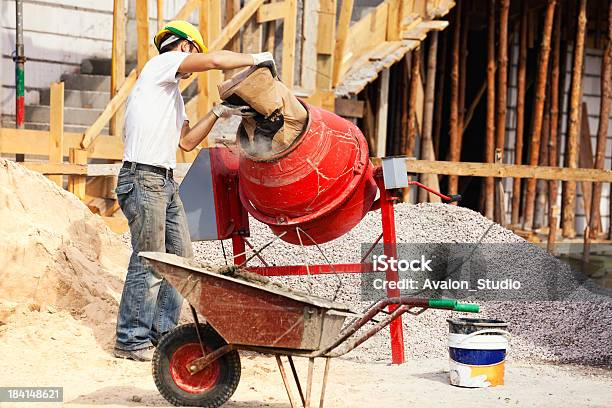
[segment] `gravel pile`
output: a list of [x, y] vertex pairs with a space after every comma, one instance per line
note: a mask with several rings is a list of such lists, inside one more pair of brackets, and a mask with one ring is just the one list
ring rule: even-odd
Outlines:
[[[604, 291], [586, 290], [591, 283], [587, 282], [580, 287], [557, 287], [558, 290], [568, 289], [562, 301], [515, 300], [511, 299], [479, 301], [482, 310], [478, 317], [502, 319], [508, 322], [511, 334], [509, 360], [544, 361], [612, 366], [612, 309], [609, 294]], [[543, 299], [550, 289], [546, 283], [558, 277], [572, 278], [573, 273], [566, 265], [551, 257], [544, 251], [473, 211], [461, 207], [439, 204], [398, 204], [396, 208], [397, 239], [401, 243], [471, 243], [512, 244], [491, 247], [499, 249], [497, 255], [486, 259], [502, 277], [511, 270], [513, 278], [520, 280], [534, 291], [542, 290]], [[446, 339], [448, 330], [446, 318], [463, 315], [455, 312], [431, 310], [417, 317], [404, 316], [406, 355], [409, 360], [432, 356], [443, 357], [447, 355]], [[292, 288], [348, 304], [357, 310], [362, 310], [372, 302], [361, 300], [359, 274], [274, 278]], [[381, 232], [380, 211], [368, 214], [356, 228], [337, 240], [321, 245], [323, 251], [331, 263], [360, 262], [362, 243], [373, 243]], [[325, 259], [315, 247], [298, 247], [278, 240], [261, 253], [269, 264], [325, 263]], [[386, 329], [350, 353], [346, 357], [361, 360], [390, 360], [388, 333]], [[224, 262], [220, 242], [194, 242], [196, 261]], [[251, 243], [259, 248], [274, 238], [268, 227], [251, 218]], [[225, 251], [231, 257], [231, 244], [225, 242]], [[560, 279], [563, 286], [570, 280]], [[258, 259], [251, 263], [257, 265]]]

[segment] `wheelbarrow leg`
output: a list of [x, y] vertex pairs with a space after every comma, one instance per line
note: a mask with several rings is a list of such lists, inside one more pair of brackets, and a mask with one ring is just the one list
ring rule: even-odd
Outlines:
[[291, 407], [294, 408], [298, 408], [298, 406], [295, 401], [291, 392], [290, 386], [288, 380], [285, 370], [285, 369], [280, 356], [276, 355], [276, 359], [281, 375], [285, 388], [287, 392]]
[[314, 358], [310, 357], [309, 360], [308, 366], [307, 383], [306, 396], [304, 404], [304, 408], [310, 408], [311, 397], [312, 385], [313, 378], [314, 362]]
[[292, 356], [287, 356], [294, 379], [296, 383], [301, 400], [303, 406], [305, 406], [305, 400], [301, 386], [295, 366]]
[[331, 358], [327, 357], [326, 359], [325, 357], [325, 365], [324, 374], [322, 382], [322, 386], [320, 400], [319, 408], [323, 408], [324, 403], [324, 399], [326, 388], [329, 371], [330, 363]]

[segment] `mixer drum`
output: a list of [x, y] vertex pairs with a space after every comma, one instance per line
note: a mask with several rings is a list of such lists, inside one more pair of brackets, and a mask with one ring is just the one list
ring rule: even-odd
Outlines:
[[259, 153], [255, 156], [242, 147], [249, 141], [239, 136], [241, 146], [239, 167], [240, 193], [241, 201], [253, 217], [269, 226], [277, 236], [285, 232], [281, 239], [291, 243], [309, 245], [327, 242], [343, 235], [359, 223], [372, 206], [377, 192], [377, 187], [373, 178], [373, 168], [369, 159], [367, 143], [361, 131], [350, 122], [328, 111], [303, 103], [308, 112], [308, 121], [302, 134], [286, 149], [278, 153]]

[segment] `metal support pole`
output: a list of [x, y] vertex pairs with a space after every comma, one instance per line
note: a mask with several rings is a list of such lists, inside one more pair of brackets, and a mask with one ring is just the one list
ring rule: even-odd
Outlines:
[[[388, 257], [397, 258], [397, 251], [396, 236], [394, 214], [394, 202], [396, 198], [390, 194], [389, 190], [386, 191], [382, 177], [377, 177], [377, 182], [380, 192], [380, 199], [384, 249], [384, 254]], [[390, 329], [392, 356], [392, 364], [401, 364], [405, 362], [404, 345], [402, 318], [399, 317], [390, 324]], [[397, 281], [399, 277], [397, 271], [386, 271], [386, 277], [387, 281]], [[389, 297], [395, 297], [400, 296], [400, 291], [397, 289], [388, 289], [387, 293]], [[392, 312], [397, 309], [398, 305], [389, 305], [389, 311]]]
[[[23, 29], [23, 0], [16, 0], [16, 46], [13, 59], [15, 63], [15, 77], [16, 99], [16, 129], [24, 129], [25, 115], [24, 76], [26, 59], [24, 54]], [[25, 158], [25, 154], [16, 154], [16, 161], [23, 162]]]

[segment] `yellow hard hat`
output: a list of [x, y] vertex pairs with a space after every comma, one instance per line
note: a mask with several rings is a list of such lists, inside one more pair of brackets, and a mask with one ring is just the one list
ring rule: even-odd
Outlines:
[[187, 21], [179, 20], [174, 20], [169, 23], [154, 36], [154, 43], [159, 52], [162, 41], [166, 35], [170, 33], [193, 43], [197, 47], [199, 52], [203, 53], [208, 51], [201, 34], [196, 27]]

